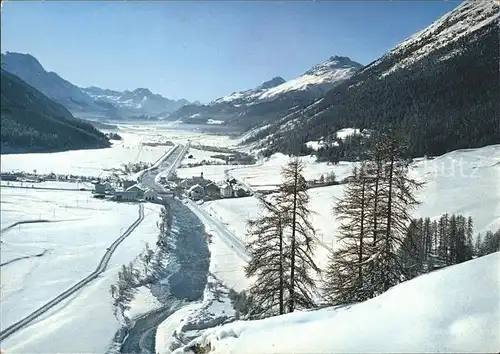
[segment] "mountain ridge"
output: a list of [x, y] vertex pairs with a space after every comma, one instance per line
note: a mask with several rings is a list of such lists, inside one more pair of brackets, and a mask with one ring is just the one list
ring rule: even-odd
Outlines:
[[286, 81], [279, 76], [275, 77], [252, 89], [235, 92], [229, 95], [221, 97], [205, 105], [187, 105], [169, 115], [167, 119], [200, 123], [210, 119], [223, 121], [227, 124], [238, 126], [244, 130], [248, 129], [256, 125], [261, 125], [285, 116], [298, 107], [304, 107], [319, 99], [330, 89], [346, 80], [364, 66], [347, 57], [333, 56], [326, 61], [312, 67], [296, 78]]
[[54, 72], [47, 71], [39, 61], [32, 54], [27, 54], [12, 52], [1, 53], [1, 68], [18, 77], [25, 82], [55, 101], [61, 104], [70, 110], [77, 112], [80, 111], [93, 111], [104, 112], [105, 109], [96, 104], [92, 98], [83, 92], [75, 85], [64, 79]]
[[47, 71], [36, 57], [30, 54], [20, 53], [7, 51], [1, 54], [1, 67], [52, 99], [66, 107], [74, 114], [81, 116], [91, 115], [100, 118], [110, 118], [117, 119], [138, 116], [154, 116], [161, 113], [169, 113], [191, 102], [183, 99], [172, 100], [151, 92], [148, 88], [141, 87], [131, 91], [122, 91], [103, 89], [96, 86], [81, 88], [71, 83], [54, 72]]
[[[498, 4], [491, 0], [482, 2], [464, 2], [426, 28], [418, 32], [325, 94], [322, 99], [307, 107], [295, 110], [252, 137], [249, 141], [257, 141], [266, 154], [277, 152], [300, 154], [316, 153], [322, 158], [357, 158], [350, 154], [361, 147], [334, 147], [335, 131], [347, 128], [384, 130], [390, 127], [401, 132], [407, 139], [409, 156], [437, 155], [461, 148], [477, 147], [500, 142], [500, 134], [498, 122], [499, 108], [496, 102], [500, 94], [498, 77], [499, 45]], [[328, 146], [315, 152], [305, 146], [309, 141], [330, 141]]]
[[106, 136], [88, 123], [76, 118], [62, 105], [54, 101], [19, 78], [11, 73], [0, 69], [1, 85], [1, 153], [38, 152], [45, 152], [109, 147], [110, 143]]
[[175, 100], [166, 98], [159, 94], [151, 92], [148, 88], [140, 87], [133, 90], [124, 90], [124, 91], [105, 89], [95, 86], [80, 88], [96, 101], [104, 102], [116, 106], [118, 110], [118, 114], [122, 114], [126, 116], [135, 115], [146, 115], [155, 116], [161, 114], [169, 113], [178, 109], [191, 102], [184, 99]]

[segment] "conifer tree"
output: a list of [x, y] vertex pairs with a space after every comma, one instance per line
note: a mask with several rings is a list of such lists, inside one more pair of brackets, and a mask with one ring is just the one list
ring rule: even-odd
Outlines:
[[276, 202], [280, 211], [287, 214], [283, 216], [285, 230], [289, 239], [290, 251], [290, 269], [289, 298], [287, 302], [289, 312], [293, 312], [297, 308], [309, 308], [315, 305], [312, 295], [315, 288], [315, 284], [310, 271], [320, 272], [312, 257], [315, 244], [314, 240], [315, 230], [311, 223], [310, 219], [311, 211], [309, 207], [309, 195], [307, 189], [307, 184], [303, 175], [304, 165], [298, 158], [292, 158], [283, 169], [281, 173], [283, 180], [276, 198]]
[[250, 312], [250, 317], [255, 318], [261, 318], [285, 313], [285, 297], [288, 298], [289, 280], [288, 272], [290, 261], [290, 247], [285, 243], [284, 234], [284, 218], [287, 214], [277, 206], [273, 206], [271, 202], [267, 201], [263, 198], [260, 198], [260, 203], [263, 210], [263, 215], [256, 219], [248, 221], [249, 232], [251, 239], [247, 247], [250, 251], [251, 259], [245, 269], [247, 277], [256, 277], [256, 281], [249, 290], [249, 294], [255, 306]]
[[309, 198], [305, 179], [302, 174], [304, 165], [295, 157], [289, 161], [282, 171], [283, 181], [278, 193], [272, 200], [260, 199], [263, 215], [248, 223], [251, 240], [248, 245], [251, 255], [251, 259], [246, 269], [246, 277], [256, 277], [256, 281], [249, 291], [250, 296], [255, 307], [249, 314], [254, 318], [260, 318], [294, 311], [297, 308], [310, 308], [315, 306], [313, 295], [315, 291], [315, 283], [312, 275], [312, 271], [320, 272], [312, 257], [314, 245], [314, 229], [310, 221]]
[[423, 184], [408, 177], [408, 171], [409, 161], [404, 158], [404, 146], [401, 139], [394, 135], [380, 134], [374, 148], [382, 166], [382, 173], [378, 185], [378, 210], [373, 219], [377, 221], [377, 238], [373, 240], [373, 248], [372, 246], [374, 270], [372, 288], [376, 296], [403, 280], [404, 271], [398, 259], [398, 251], [402, 244], [412, 219], [411, 214], [412, 209], [418, 204], [414, 194]]
[[366, 262], [369, 256], [368, 248], [372, 235], [367, 235], [368, 215], [367, 210], [368, 206], [367, 189], [368, 180], [365, 173], [365, 168], [363, 164], [359, 169], [355, 168], [350, 179], [350, 183], [345, 188], [343, 198], [339, 199], [334, 207], [334, 213], [341, 223], [337, 241], [341, 248], [330, 255], [329, 263], [325, 272], [322, 286], [325, 299], [330, 303], [335, 305], [366, 300], [371, 296], [366, 290], [365, 286], [370, 270]]

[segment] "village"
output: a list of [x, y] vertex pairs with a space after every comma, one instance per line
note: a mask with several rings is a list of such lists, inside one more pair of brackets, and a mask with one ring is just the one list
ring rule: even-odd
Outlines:
[[[54, 183], [49, 187], [41, 188], [37, 186], [45, 182], [66, 182], [74, 184], [74, 190], [91, 192], [93, 197], [118, 202], [136, 202], [140, 201], [159, 202], [159, 197], [168, 195], [175, 196], [180, 199], [188, 198], [194, 201], [208, 201], [229, 198], [239, 198], [251, 196], [255, 193], [264, 194], [272, 193], [272, 190], [252, 190], [240, 181], [232, 177], [219, 182], [204, 178], [202, 171], [199, 176], [193, 176], [189, 178], [179, 178], [175, 172], [171, 173], [168, 177], [159, 176], [156, 183], [164, 188], [160, 194], [157, 190], [146, 187], [136, 180], [112, 175], [101, 178], [95, 178], [87, 176], [67, 175], [57, 175], [53, 173], [45, 175], [38, 175], [34, 173], [17, 173], [1, 174], [2, 186], [24, 188], [57, 189], [58, 184]], [[317, 180], [306, 181], [308, 188], [313, 188], [340, 183], [335, 180], [335, 175], [323, 175]]]
[[233, 178], [229, 178], [219, 183], [217, 183], [209, 179], [205, 179], [202, 171], [200, 176], [193, 176], [190, 178], [179, 179], [176, 174], [172, 174], [169, 178], [161, 177], [159, 181], [166, 189], [173, 191], [175, 195], [187, 197], [195, 201], [202, 200], [206, 201], [211, 200], [215, 200], [223, 198], [233, 198], [244, 197], [252, 195], [252, 191], [247, 188], [240, 182]]
[[[228, 198], [239, 198], [251, 196], [255, 194], [271, 194], [274, 190], [261, 190], [257, 188], [252, 188], [228, 174], [223, 181], [215, 181], [205, 178], [202, 171], [200, 175], [184, 178], [179, 178], [174, 170], [166, 176], [161, 174], [155, 178], [155, 184], [160, 188], [151, 188], [141, 184], [141, 175], [149, 172], [153, 164], [139, 161], [134, 163], [125, 164], [119, 169], [113, 169], [110, 174], [98, 177], [56, 174], [52, 172], [47, 174], [37, 174], [36, 170], [29, 172], [3, 173], [0, 177], [3, 186], [19, 188], [58, 189], [85, 191], [91, 192], [93, 197], [118, 202], [137, 202], [141, 201], [158, 202], [165, 196], [174, 196], [180, 199], [188, 198], [194, 201], [209, 201]], [[209, 151], [219, 154], [210, 156], [215, 159], [196, 159], [192, 152], [187, 153], [182, 167], [218, 164], [231, 165], [250, 165], [255, 164], [255, 157], [228, 149], [215, 148], [206, 146], [198, 146], [191, 151]], [[347, 181], [337, 182], [334, 173], [323, 175], [318, 179], [307, 181], [307, 188], [313, 188], [342, 183]], [[71, 187], [60, 188], [61, 183], [49, 183], [51, 182], [66, 182]]]

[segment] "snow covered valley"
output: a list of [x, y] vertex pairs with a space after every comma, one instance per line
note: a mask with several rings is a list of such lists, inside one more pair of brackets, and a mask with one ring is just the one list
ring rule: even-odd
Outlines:
[[[257, 321], [238, 321], [240, 314], [235, 305], [235, 294], [247, 289], [255, 280], [246, 277], [244, 268], [250, 258], [245, 246], [247, 240], [247, 220], [258, 216], [261, 210], [255, 196], [202, 202], [168, 200], [169, 217], [165, 248], [160, 247], [161, 204], [144, 203], [144, 218], [114, 251], [105, 270], [93, 280], [2, 341], [1, 347], [8, 352], [114, 352], [199, 353], [202, 349], [209, 353], [454, 352], [490, 352], [499, 348], [499, 253], [493, 254], [424, 275], [403, 283], [368, 301], [347, 307], [304, 311]], [[88, 191], [8, 188], [1, 184], [1, 275], [2, 331], [29, 315], [94, 271], [109, 248], [140, 216], [140, 203], [118, 203], [92, 198]], [[413, 213], [415, 217], [439, 218], [443, 213], [457, 213], [474, 218], [474, 235], [500, 229], [500, 145], [456, 151], [431, 159], [414, 159], [409, 175], [427, 184], [416, 194], [421, 203]], [[139, 153], [140, 159], [152, 163], [165, 153], [166, 146], [144, 147], [141, 142], [156, 139], [184, 144], [188, 139], [208, 145], [234, 148], [238, 141], [227, 137], [203, 135], [193, 132], [147, 126], [123, 127], [124, 140], [110, 149], [48, 154], [42, 159], [36, 154], [2, 156], [2, 172], [18, 170], [75, 173], [99, 176], [105, 168], [132, 161]], [[218, 183], [232, 176], [253, 190], [273, 190], [281, 182], [280, 169], [288, 160], [288, 156], [276, 154], [253, 165], [207, 165], [184, 167], [190, 160], [185, 159], [176, 172], [181, 178], [203, 175]], [[342, 196], [345, 184], [308, 189], [317, 244], [313, 258], [324, 269], [331, 251], [337, 247], [336, 234], [340, 223], [331, 215], [335, 199]], [[338, 181], [348, 177], [356, 163], [342, 161], [337, 165], [315, 162], [315, 157], [303, 157], [305, 179], [313, 180], [334, 172]], [[122, 313], [116, 310], [116, 294], [111, 289], [123, 276], [123, 267], [131, 263], [138, 272], [139, 285], [126, 302]], [[146, 242], [155, 256], [164, 253], [153, 266], [142, 269]], [[192, 148], [195, 159], [208, 159], [212, 153]], [[110, 165], [105, 154], [114, 155]]]

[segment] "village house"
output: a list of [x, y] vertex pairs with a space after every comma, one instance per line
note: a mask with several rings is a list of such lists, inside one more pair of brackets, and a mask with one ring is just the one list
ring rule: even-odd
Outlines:
[[148, 201], [153, 201], [157, 199], [158, 197], [158, 195], [156, 191], [152, 189], [147, 189], [144, 193], [144, 199]]
[[247, 194], [246, 190], [240, 187], [239, 187], [234, 190], [234, 196], [237, 197], [243, 197], [247, 196]]
[[123, 183], [123, 189], [126, 190], [130, 187], [136, 184], [138, 182], [136, 182], [132, 180], [124, 180]]
[[203, 187], [212, 182], [209, 180], [204, 179], [202, 171], [201, 174], [198, 178], [198, 176], [194, 176], [191, 178], [184, 179], [181, 183], [181, 186], [186, 189], [188, 189], [195, 185], [199, 185]]
[[17, 179], [17, 175], [12, 174], [2, 173], [0, 178], [1, 180], [10, 181], [16, 181]]
[[233, 189], [230, 183], [225, 183], [221, 186], [220, 191], [220, 196], [223, 198], [229, 198], [233, 197]]
[[219, 187], [213, 183], [208, 183], [204, 188], [205, 195], [210, 199], [212, 200], [217, 199], [219, 199], [221, 195]]
[[204, 190], [202, 186], [198, 185], [193, 185], [188, 191], [188, 196], [193, 200], [199, 200], [203, 198], [204, 194]]
[[116, 191], [115, 190], [108, 181], [103, 183], [102, 182], [98, 182], [94, 184], [94, 194], [101, 195], [112, 194]]
[[137, 199], [137, 195], [135, 191], [115, 191], [113, 195], [112, 200], [121, 201], [136, 201]]
[[137, 184], [131, 186], [125, 190], [128, 192], [135, 193], [135, 198], [140, 199], [144, 198], [145, 189]]

